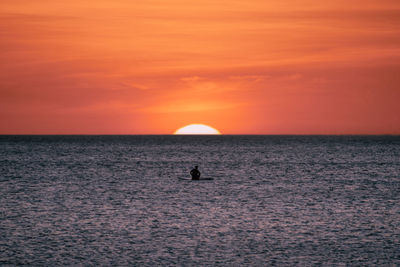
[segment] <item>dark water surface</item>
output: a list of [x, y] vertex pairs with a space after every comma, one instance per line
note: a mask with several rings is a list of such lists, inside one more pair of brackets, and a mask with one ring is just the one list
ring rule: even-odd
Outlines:
[[[163, 266], [174, 265], [197, 266], [205, 265], [222, 266], [285, 266], [336, 265], [343, 266], [400, 265], [400, 137], [392, 136], [0, 136], [0, 265], [112, 265]], [[177, 179], [189, 177], [188, 172], [198, 163], [203, 177], [211, 177], [214, 181], [188, 181]]]

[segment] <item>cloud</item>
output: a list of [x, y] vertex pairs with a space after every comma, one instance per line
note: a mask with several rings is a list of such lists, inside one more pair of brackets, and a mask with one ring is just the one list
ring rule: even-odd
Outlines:
[[209, 111], [219, 111], [233, 109], [244, 105], [244, 103], [228, 103], [213, 101], [204, 101], [192, 99], [186, 102], [178, 101], [175, 102], [171, 101], [170, 103], [152, 106], [149, 106], [140, 110], [144, 112], [155, 113], [187, 113]]

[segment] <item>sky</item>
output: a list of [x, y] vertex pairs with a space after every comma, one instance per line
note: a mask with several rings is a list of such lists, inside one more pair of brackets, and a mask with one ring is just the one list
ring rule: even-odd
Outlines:
[[170, 134], [180, 127], [194, 123], [210, 125], [224, 134], [400, 134], [400, 0], [269, 0], [204, 0], [200, 1], [182, 0], [86, 0], [1, 0], [0, 5], [0, 134]]

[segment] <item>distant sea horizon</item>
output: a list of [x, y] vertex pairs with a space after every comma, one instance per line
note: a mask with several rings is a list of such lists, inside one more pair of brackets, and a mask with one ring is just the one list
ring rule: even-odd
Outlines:
[[367, 133], [363, 134], [78, 134], [51, 134], [53, 133], [45, 134], [11, 134], [5, 133], [7, 134], [0, 134], [0, 136], [400, 136], [400, 133], [396, 133], [370, 134]]

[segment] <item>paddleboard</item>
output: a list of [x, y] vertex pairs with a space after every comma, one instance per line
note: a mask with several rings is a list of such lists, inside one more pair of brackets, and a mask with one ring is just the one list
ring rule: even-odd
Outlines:
[[197, 180], [196, 180], [189, 178], [178, 178], [179, 180], [194, 181], [206, 181], [215, 180], [212, 178], [201, 178]]

